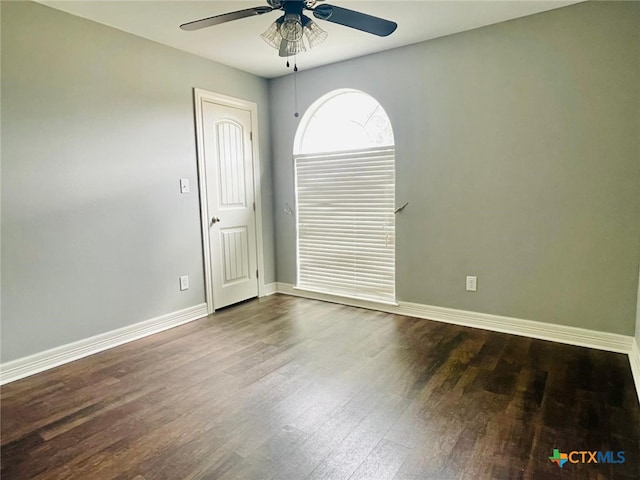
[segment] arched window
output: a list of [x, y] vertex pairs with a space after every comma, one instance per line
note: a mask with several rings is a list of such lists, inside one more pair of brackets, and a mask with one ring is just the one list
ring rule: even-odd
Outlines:
[[295, 173], [296, 177], [298, 288], [350, 297], [391, 303], [395, 302], [395, 156], [393, 132], [389, 119], [382, 107], [374, 98], [361, 91], [342, 89], [327, 94], [315, 102], [303, 116], [294, 141]]

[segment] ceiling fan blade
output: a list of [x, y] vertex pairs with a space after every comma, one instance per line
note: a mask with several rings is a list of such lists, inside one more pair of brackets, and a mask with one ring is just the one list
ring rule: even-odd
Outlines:
[[227, 13], [206, 18], [190, 22], [180, 25], [180, 28], [187, 31], [193, 31], [231, 21], [257, 15], [268, 13], [276, 9], [266, 6], [259, 6], [253, 8]]
[[394, 32], [397, 27], [397, 23], [377, 17], [344, 8], [326, 4], [322, 4], [313, 9], [313, 13], [316, 18], [349, 27], [380, 36], [387, 36]]

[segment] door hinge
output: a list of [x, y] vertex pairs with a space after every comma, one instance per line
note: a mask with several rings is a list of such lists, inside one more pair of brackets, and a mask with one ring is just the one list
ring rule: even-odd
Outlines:
[[256, 209], [256, 205], [254, 201], [253, 203], [253, 211], [257, 210]]
[[260, 271], [256, 270], [256, 278], [259, 278], [259, 272]]
[[253, 134], [254, 133], [250, 132], [249, 131], [250, 141], [253, 141]]

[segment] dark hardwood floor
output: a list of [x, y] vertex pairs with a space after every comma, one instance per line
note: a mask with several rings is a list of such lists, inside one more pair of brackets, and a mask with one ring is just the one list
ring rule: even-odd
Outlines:
[[[299, 480], [306, 479], [395, 480], [442, 479], [640, 479], [640, 411], [627, 356], [292, 297], [278, 295], [224, 309], [211, 317], [163, 332], [4, 386], [1, 391], [1, 479], [108, 479], [129, 480], [184, 479]], [[562, 469], [548, 459], [556, 448], [565, 453], [573, 451], [625, 451], [625, 463], [566, 463]]]

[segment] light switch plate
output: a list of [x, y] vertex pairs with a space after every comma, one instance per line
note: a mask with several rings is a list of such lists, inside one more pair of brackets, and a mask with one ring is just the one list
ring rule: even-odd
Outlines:
[[186, 178], [181, 178], [180, 181], [180, 190], [182, 194], [190, 193], [188, 192], [190, 191], [189, 184], [189, 180]]

